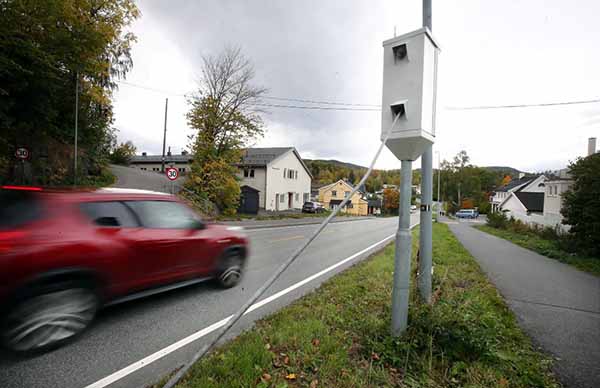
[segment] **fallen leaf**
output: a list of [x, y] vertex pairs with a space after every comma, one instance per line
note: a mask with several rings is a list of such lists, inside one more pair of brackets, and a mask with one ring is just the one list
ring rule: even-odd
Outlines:
[[270, 350], [271, 348], [271, 346], [268, 342], [265, 346], [266, 351], [267, 350]]
[[373, 352], [372, 353], [371, 357], [374, 361], [378, 361], [380, 360], [380, 356], [377, 353]]
[[311, 382], [309, 387], [312, 388], [316, 388], [318, 385], [318, 380], [315, 380], [311, 381]]
[[289, 357], [287, 356], [285, 356], [283, 360], [283, 363], [287, 365], [289, 364]]
[[286, 374], [285, 379], [290, 380], [296, 380], [297, 377], [295, 373], [291, 373], [287, 375]]
[[267, 382], [271, 380], [271, 378], [272, 378], [270, 374], [266, 373], [265, 372], [262, 376], [263, 381]]
[[320, 340], [315, 338], [315, 339], [312, 340], [312, 345], [315, 346], [319, 346], [320, 344]]

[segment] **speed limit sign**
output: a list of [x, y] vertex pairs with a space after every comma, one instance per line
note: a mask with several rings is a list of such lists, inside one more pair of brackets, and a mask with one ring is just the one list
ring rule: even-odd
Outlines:
[[22, 147], [15, 149], [15, 157], [23, 160], [28, 159], [30, 154], [28, 149], [23, 147]]
[[174, 181], [178, 178], [179, 173], [177, 169], [172, 167], [165, 169], [165, 171], [166, 175], [169, 180]]

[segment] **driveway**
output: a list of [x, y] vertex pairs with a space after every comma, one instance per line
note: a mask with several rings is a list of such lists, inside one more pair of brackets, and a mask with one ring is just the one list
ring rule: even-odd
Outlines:
[[490, 280], [495, 284], [518, 319], [521, 326], [537, 345], [541, 346], [543, 350], [555, 357], [555, 371], [561, 381], [566, 387], [579, 388], [600, 388], [600, 278], [520, 247], [507, 241], [472, 228], [473, 221], [448, 221], [450, 228], [463, 245], [478, 261]]

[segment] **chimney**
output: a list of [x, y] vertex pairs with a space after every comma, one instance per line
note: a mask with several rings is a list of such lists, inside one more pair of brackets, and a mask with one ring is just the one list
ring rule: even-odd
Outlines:
[[171, 156], [171, 148], [169, 145], [168, 149], [167, 156]]
[[146, 152], [142, 152], [142, 156], [144, 157], [148, 155], [147, 154]]
[[520, 172], [518, 176], [518, 179], [523, 179], [521, 178], [525, 177], [525, 173], [521, 172]]
[[590, 137], [588, 140], [588, 151], [587, 155], [589, 156], [594, 154], [596, 151], [596, 138], [594, 137]]

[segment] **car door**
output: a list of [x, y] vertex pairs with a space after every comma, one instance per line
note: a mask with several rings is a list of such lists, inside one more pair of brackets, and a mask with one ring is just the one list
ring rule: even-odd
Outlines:
[[197, 215], [190, 209], [179, 202], [154, 200], [125, 201], [124, 203], [139, 217], [142, 227], [134, 237], [137, 249], [148, 259], [150, 267], [154, 269], [152, 277], [154, 282], [163, 282], [205, 273], [209, 268], [206, 245], [207, 239], [205, 231], [199, 227], [202, 223]]

